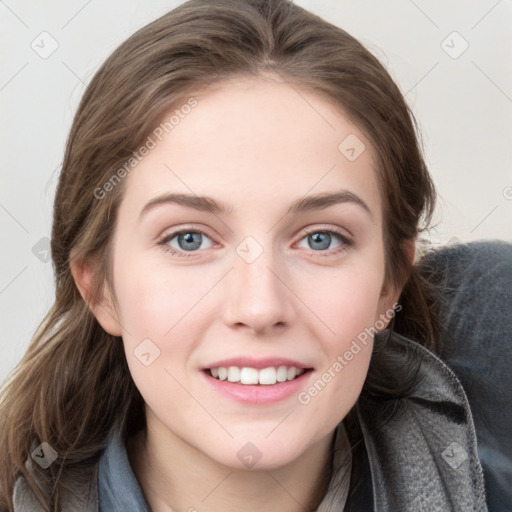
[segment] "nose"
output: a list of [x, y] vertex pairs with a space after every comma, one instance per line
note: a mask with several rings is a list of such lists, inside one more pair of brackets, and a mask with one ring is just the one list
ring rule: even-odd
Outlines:
[[233, 328], [249, 330], [256, 334], [268, 335], [284, 329], [292, 323], [295, 317], [295, 312], [293, 302], [293, 294], [288, 284], [290, 280], [277, 257], [273, 257], [271, 250], [264, 250], [254, 261], [235, 253], [233, 268], [227, 277], [226, 296], [224, 304], [223, 314], [225, 323]]

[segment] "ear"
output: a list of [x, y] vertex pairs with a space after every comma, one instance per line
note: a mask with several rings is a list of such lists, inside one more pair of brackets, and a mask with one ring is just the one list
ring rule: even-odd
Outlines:
[[416, 243], [414, 239], [410, 239], [412, 240], [406, 240], [402, 248], [411, 267], [414, 265], [416, 256]]
[[89, 262], [71, 260], [71, 270], [74, 281], [82, 297], [99, 323], [106, 332], [114, 336], [122, 336], [122, 329], [112, 299], [110, 291], [105, 283], [100, 297], [95, 301], [92, 295], [93, 285], [95, 275], [94, 266]]
[[[399, 286], [397, 286], [390, 282], [385, 282], [382, 288], [379, 303], [379, 317], [380, 322], [379, 327], [384, 321], [386, 328], [394, 315], [394, 310], [400, 311], [401, 306], [396, 307], [404, 285], [405, 281]], [[401, 246], [405, 256], [411, 267], [414, 265], [416, 252], [416, 245], [415, 240], [408, 240]]]

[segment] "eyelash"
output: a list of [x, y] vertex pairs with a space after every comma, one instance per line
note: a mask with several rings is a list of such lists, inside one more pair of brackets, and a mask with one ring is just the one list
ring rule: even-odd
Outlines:
[[[198, 250], [188, 252], [186, 251], [180, 251], [168, 245], [168, 242], [180, 234], [189, 233], [195, 233], [203, 235], [211, 239], [211, 237], [204, 231], [198, 228], [192, 227], [186, 229], [182, 229], [165, 235], [157, 241], [157, 245], [161, 246], [164, 251], [174, 256], [185, 258], [193, 257], [196, 252], [201, 252]], [[353, 241], [339, 231], [331, 228], [328, 229], [316, 228], [303, 233], [299, 241], [314, 233], [333, 234], [338, 236], [342, 243], [338, 248], [325, 251], [319, 251], [309, 250], [317, 256], [324, 257], [329, 257], [347, 250], [353, 245]]]

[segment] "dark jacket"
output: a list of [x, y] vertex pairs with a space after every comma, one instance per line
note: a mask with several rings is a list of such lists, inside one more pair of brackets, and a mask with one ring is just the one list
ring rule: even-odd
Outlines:
[[[443, 282], [448, 306], [445, 312], [446, 333], [441, 359], [411, 340], [392, 333], [386, 350], [405, 360], [413, 357], [418, 363], [417, 385], [411, 395], [399, 400], [393, 416], [384, 424], [380, 423], [382, 403], [359, 399], [356, 408], [364, 441], [356, 453], [352, 476], [356, 482], [344, 510], [350, 512], [452, 512], [503, 512], [512, 510], [512, 409], [509, 404], [512, 381], [510, 366], [512, 362], [512, 244], [486, 242], [455, 246], [438, 251], [426, 261], [429, 276]], [[78, 473], [66, 475], [64, 511], [97, 512], [118, 511], [148, 512], [149, 508], [128, 461], [124, 440], [117, 432], [111, 432], [98, 464]], [[333, 476], [319, 512], [342, 510], [338, 493], [340, 473], [336, 472], [342, 449], [334, 451]], [[24, 480], [19, 477], [14, 492], [15, 512], [38, 512], [43, 510], [35, 501]], [[337, 431], [334, 448], [342, 444]]]

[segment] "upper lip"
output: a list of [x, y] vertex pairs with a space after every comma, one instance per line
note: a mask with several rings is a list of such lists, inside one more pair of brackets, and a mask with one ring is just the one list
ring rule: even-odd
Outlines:
[[271, 367], [276, 367], [283, 366], [307, 369], [313, 368], [311, 366], [291, 359], [278, 357], [269, 357], [256, 359], [251, 357], [232, 357], [232, 358], [220, 360], [203, 367], [203, 370], [214, 368], [235, 366], [240, 368], [245, 367], [260, 369]]

